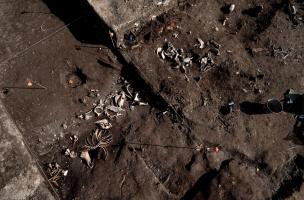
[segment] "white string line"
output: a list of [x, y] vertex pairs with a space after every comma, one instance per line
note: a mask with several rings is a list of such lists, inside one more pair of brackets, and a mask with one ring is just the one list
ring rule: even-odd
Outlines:
[[0, 65], [1, 65], [10, 61], [11, 60], [16, 58], [22, 55], [34, 47], [42, 42], [47, 40], [48, 39], [52, 37], [67, 27], [71, 25], [81, 19], [83, 17], [78, 17], [78, 18], [65, 25], [64, 25], [61, 27], [57, 29], [57, 30], [50, 34], [38, 41], [21, 51], [10, 57], [2, 61], [1, 61]]

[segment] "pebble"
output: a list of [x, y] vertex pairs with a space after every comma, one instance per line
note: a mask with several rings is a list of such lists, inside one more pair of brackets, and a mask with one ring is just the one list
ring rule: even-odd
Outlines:
[[61, 125], [64, 130], [68, 128], [67, 124], [65, 123], [64, 123]]

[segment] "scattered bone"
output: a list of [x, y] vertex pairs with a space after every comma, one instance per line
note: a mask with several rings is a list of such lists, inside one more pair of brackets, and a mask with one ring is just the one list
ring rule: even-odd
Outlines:
[[78, 115], [77, 114], [77, 118], [80, 119], [84, 119], [84, 115], [82, 114]]
[[126, 92], [127, 92], [126, 96], [129, 98], [133, 98], [131, 97], [133, 96], [130, 90], [130, 84], [127, 84], [125, 87]]
[[117, 91], [116, 91], [112, 93], [109, 94], [109, 96], [108, 94], [103, 102], [101, 99], [100, 103], [102, 106], [109, 103], [111, 100], [112, 102], [112, 100], [116, 95], [117, 97]]
[[118, 117], [123, 115], [121, 114], [123, 113], [117, 113], [107, 110], [105, 110], [105, 114], [109, 119], [113, 119]]
[[181, 48], [179, 49], [175, 48], [171, 42], [166, 42], [160, 54], [159, 55], [162, 59], [166, 59], [172, 62], [173, 63], [172, 66], [173, 69], [180, 69], [186, 67], [188, 67], [192, 65], [192, 57], [185, 54], [184, 50]]
[[198, 44], [194, 45], [200, 49], [203, 49], [205, 47], [205, 43], [204, 42], [201, 38], [197, 38]]
[[70, 149], [66, 149], [65, 154], [65, 156], [69, 156], [70, 154]]
[[209, 68], [210, 70], [210, 67], [214, 66], [214, 61], [213, 61], [211, 53], [209, 51], [209, 53], [200, 59], [199, 58], [198, 62], [200, 65], [200, 70], [204, 72], [208, 70]]
[[162, 48], [160, 47], [159, 46], [156, 50], [156, 54], [158, 55], [162, 52]]
[[162, 54], [160, 54], [162, 59], [165, 60], [165, 55], [163, 50], [161, 53]]
[[85, 150], [81, 152], [80, 157], [82, 159], [86, 162], [87, 166], [91, 168], [93, 167], [93, 162], [92, 164], [91, 158], [89, 154], [88, 150]]
[[163, 49], [159, 47], [159, 49], [158, 47], [156, 51], [157, 55], [159, 55], [164, 61], [165, 57], [165, 56], [163, 52]]
[[176, 55], [177, 57], [178, 55], [179, 54], [177, 50], [173, 45], [171, 42], [167, 42], [164, 46], [163, 50], [164, 54], [167, 58], [172, 60], [175, 59]]
[[104, 119], [94, 122], [103, 129], [106, 130], [111, 128], [112, 126], [112, 125], [107, 119]]
[[136, 92], [134, 97], [133, 102], [139, 102], [140, 100], [138, 96], [140, 95], [138, 94], [140, 93]]
[[63, 170], [58, 163], [54, 162], [47, 164], [47, 168], [46, 171], [49, 178], [48, 180], [57, 187], [59, 187], [59, 182], [62, 180], [63, 176], [67, 176], [68, 172], [68, 170]]
[[93, 111], [88, 111], [90, 112], [87, 112], [83, 114], [78, 115], [77, 118], [87, 120], [89, 120], [94, 116], [90, 113]]
[[166, 58], [166, 57], [162, 48], [157, 48], [156, 53], [157, 51], [157, 56], [158, 54], [161, 58], [161, 59], [165, 60]]
[[184, 64], [187, 66], [192, 64], [192, 59], [194, 58], [190, 57], [187, 57], [183, 59]]
[[216, 48], [213, 48], [209, 50], [211, 51], [211, 52], [218, 56], [220, 55], [220, 50]]
[[[95, 109], [94, 107], [93, 111], [97, 117], [101, 116], [103, 114], [111, 119], [122, 115], [122, 114], [125, 110], [123, 107], [128, 97], [131, 101], [132, 100], [134, 99], [130, 85], [126, 81], [127, 85], [125, 87], [124, 91], [112, 93], [107, 96], [103, 101], [101, 98], [99, 102], [95, 104]], [[85, 116], [80, 116], [81, 119], [85, 118]], [[142, 103], [142, 105], [144, 104], [146, 103]]]
[[98, 89], [90, 89], [90, 90], [87, 96], [93, 98], [99, 97], [100, 96], [99, 91]]
[[74, 151], [71, 151], [70, 156], [71, 158], [75, 158], [79, 155]]
[[182, 73], [186, 73], [186, 68], [183, 64], [180, 68], [180, 70]]
[[148, 106], [149, 104], [145, 102], [139, 102], [138, 105], [141, 106]]
[[143, 102], [141, 101], [139, 97], [139, 93], [137, 92], [136, 91], [132, 104], [133, 105], [145, 106], [149, 104], [145, 102]]
[[297, 9], [294, 5], [290, 7], [290, 10], [292, 15], [296, 15], [297, 11]]
[[126, 96], [124, 91], [121, 91], [120, 94], [116, 95], [114, 98], [115, 103], [118, 107], [122, 108], [126, 99]]
[[93, 111], [96, 115], [96, 116], [100, 116], [103, 112], [104, 109], [103, 108], [100, 104], [96, 106]]
[[74, 135], [69, 138], [72, 140], [73, 144], [73, 147], [78, 140], [78, 137], [75, 135]]
[[229, 8], [229, 11], [230, 13], [234, 11], [235, 9], [235, 4], [231, 4]]
[[229, 18], [225, 18], [222, 24], [224, 26], [226, 26]]
[[204, 57], [200, 59], [199, 62], [203, 68], [204, 67], [207, 65], [208, 61], [208, 57]]
[[111, 105], [110, 105], [106, 107], [106, 111], [107, 110], [111, 111], [115, 113], [119, 113], [124, 112], [124, 109], [123, 108]]
[[[107, 146], [108, 147], [112, 141], [112, 134], [111, 134], [105, 130], [112, 128], [112, 125], [108, 119], [112, 119], [116, 117], [121, 116], [125, 109], [123, 108], [127, 99], [133, 103], [129, 104], [134, 108], [134, 104], [141, 106], [145, 106], [149, 104], [140, 100], [141, 99], [138, 92], [133, 93], [133, 90], [128, 82], [124, 81], [126, 85], [123, 91], [118, 92], [116, 91], [108, 95], [103, 99], [101, 99], [97, 102], [95, 102], [93, 110], [90, 111], [84, 114], [82, 114], [80, 118], [84, 119], [86, 114], [94, 114], [97, 116], [105, 115], [109, 118], [105, 120], [105, 118], [95, 122], [98, 126], [94, 133], [89, 137], [85, 139], [86, 144], [83, 147], [84, 150], [80, 153], [80, 157], [84, 160], [89, 167], [93, 166], [91, 157], [88, 151], [97, 149], [103, 151], [105, 160], [108, 156]], [[66, 156], [75, 157], [78, 155], [69, 149], [67, 149], [65, 153]], [[192, 58], [186, 58], [185, 61], [189, 63], [192, 61]], [[72, 136], [70, 140], [73, 140]]]
[[244, 93], [248, 93], [248, 90], [244, 88], [242, 88], [242, 90]]
[[84, 119], [86, 120], [90, 120], [93, 116], [87, 113], [84, 115]]
[[77, 153], [73, 151], [69, 150], [71, 149], [66, 149], [65, 154], [65, 156], [69, 156], [69, 157], [74, 159], [75, 158], [77, 157]]

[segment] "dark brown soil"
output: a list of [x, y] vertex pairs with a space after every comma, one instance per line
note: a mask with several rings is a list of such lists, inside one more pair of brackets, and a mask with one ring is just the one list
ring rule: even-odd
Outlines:
[[[3, 92], [2, 97], [10, 113], [23, 133], [24, 139], [41, 165], [45, 168], [47, 163], [56, 162], [63, 168], [69, 170], [68, 175], [61, 180], [55, 190], [62, 199], [302, 199], [304, 194], [303, 184], [303, 147], [296, 140], [290, 140], [295, 122], [293, 114], [283, 112], [276, 114], [259, 112], [259, 107], [247, 107], [253, 103], [263, 103], [272, 98], [282, 99], [285, 91], [290, 88], [303, 92], [304, 82], [304, 23], [297, 18], [304, 17], [302, 1], [292, 1], [299, 9], [295, 16], [290, 13], [288, 1], [279, 0], [239, 1], [192, 1], [181, 8], [171, 11], [139, 30], [130, 30], [134, 33], [127, 49], [117, 50], [107, 38], [107, 30], [83, 1], [28, 1], [1, 3], [0, 11], [1, 57], [0, 86], [7, 89]], [[116, 90], [120, 91], [125, 85], [124, 80], [128, 81], [150, 106], [135, 106], [134, 110], [130, 109], [128, 100], [124, 115], [112, 121], [113, 142], [109, 149], [108, 160], [94, 159], [94, 166], [91, 170], [80, 158], [70, 159], [62, 153], [68, 148], [76, 151], [80, 150], [85, 138], [96, 128], [94, 122], [103, 117], [95, 117], [89, 120], [80, 120], [76, 116], [92, 109], [92, 103], [100, 98], [88, 96], [90, 89], [98, 89], [101, 98]], [[215, 64], [206, 71], [200, 71], [197, 61], [184, 72], [172, 68], [169, 61], [163, 60], [154, 52], [168, 40], [177, 48], [182, 48], [196, 59], [206, 53], [209, 48], [201, 49], [194, 47], [197, 38], [207, 41], [214, 41], [220, 44], [220, 55], [216, 56], [216, 48], [210, 46]], [[71, 22], [70, 26], [32, 47], [36, 42]], [[237, 8], [231, 13], [226, 13], [229, 3], [235, 3]], [[225, 105], [231, 101], [235, 102], [231, 112], [225, 110]], [[79, 140], [74, 146], [70, 136], [77, 135]], [[29, 89], [27, 80], [32, 80], [33, 86]], [[229, 18], [224, 27], [222, 21]], [[178, 32], [177, 39], [171, 36]]]

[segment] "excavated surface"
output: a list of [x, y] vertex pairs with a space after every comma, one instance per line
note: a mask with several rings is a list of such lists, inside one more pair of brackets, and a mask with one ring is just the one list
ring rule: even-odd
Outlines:
[[[6, 48], [1, 51], [1, 87], [26, 87], [28, 78], [48, 88], [39, 90], [12, 89], [4, 91], [3, 101], [22, 132], [26, 142], [39, 159], [42, 167], [47, 168], [47, 163], [56, 162], [69, 173], [54, 186], [62, 199], [266, 199], [300, 199], [303, 195], [303, 147], [285, 138], [292, 132], [295, 119], [291, 113], [249, 115], [241, 111], [240, 104], [244, 101], [262, 103], [273, 97], [280, 99], [288, 88], [303, 91], [304, 83], [303, 75], [304, 53], [303, 22], [297, 21], [288, 13], [286, 1], [254, 1], [244, 0], [235, 2], [218, 0], [193, 1], [158, 18], [141, 29], [126, 31], [127, 48], [111, 51], [112, 43], [101, 36], [109, 31], [102, 27], [93, 15], [85, 16], [70, 26], [20, 55], [15, 55], [40, 39], [92, 10], [83, 11], [79, 1], [28, 1], [6, 5], [6, 22], [1, 25], [5, 28], [3, 44]], [[114, 140], [108, 150], [110, 155], [106, 160], [94, 158], [94, 165], [91, 169], [78, 157], [73, 159], [64, 155], [66, 148], [79, 152], [85, 140], [95, 128], [95, 122], [105, 116], [83, 120], [76, 117], [90, 110], [97, 99], [104, 98], [111, 92], [124, 90], [126, 84], [125, 79], [148, 105], [132, 107], [130, 99], [123, 105], [126, 110], [123, 115], [111, 121], [113, 126], [110, 130]], [[172, 69], [172, 62], [156, 54], [157, 48], [163, 47], [168, 40], [177, 48], [183, 48], [185, 53], [193, 58], [193, 63], [184, 70]], [[209, 52], [215, 63], [209, 69], [201, 69], [197, 59]], [[225, 115], [220, 112], [220, 107], [232, 100], [235, 104], [231, 113]], [[235, 10], [229, 14], [225, 14], [224, 4], [235, 3]], [[70, 88], [66, 78], [76, 74], [77, 85]], [[262, 10], [256, 16], [247, 10], [262, 5]], [[196, 47], [198, 37], [202, 39], [207, 47], [203, 49]], [[295, 2], [299, 8], [297, 17], [303, 16], [302, 2]], [[99, 89], [98, 98], [89, 94], [91, 89]], [[206, 43], [212, 40], [221, 45], [218, 49]], [[75, 145], [69, 137], [78, 136], [79, 140]], [[124, 61], [122, 56], [128, 61], [132, 61], [133, 65]], [[229, 18], [223, 27], [224, 18]]]

